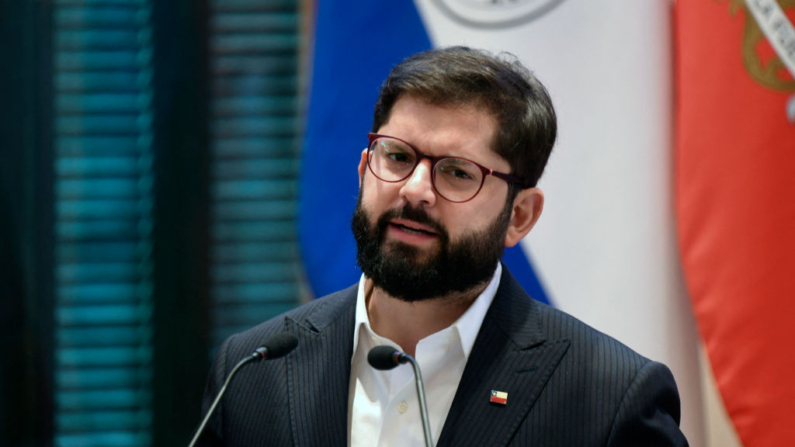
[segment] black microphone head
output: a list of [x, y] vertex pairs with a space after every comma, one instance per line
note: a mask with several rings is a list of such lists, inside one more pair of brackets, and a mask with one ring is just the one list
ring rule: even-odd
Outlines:
[[298, 341], [297, 337], [290, 333], [282, 332], [271, 336], [264, 340], [261, 346], [266, 349], [265, 358], [272, 359], [278, 358], [286, 355], [296, 348]]
[[368, 363], [374, 368], [380, 370], [389, 370], [394, 368], [398, 365], [395, 354], [399, 354], [401, 352], [391, 346], [381, 345], [370, 350], [368, 354]]

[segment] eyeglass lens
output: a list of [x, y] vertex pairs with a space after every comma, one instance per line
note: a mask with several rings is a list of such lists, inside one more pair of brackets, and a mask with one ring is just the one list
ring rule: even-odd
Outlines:
[[[436, 162], [432, 178], [433, 185], [438, 193], [448, 200], [456, 202], [469, 200], [476, 195], [480, 188], [483, 180], [483, 174], [480, 168], [468, 160], [456, 158], [443, 158]], [[419, 161], [418, 155], [414, 149], [400, 141], [388, 138], [382, 137], [373, 142], [369, 151], [369, 165], [374, 174], [381, 179], [388, 182], [395, 182], [403, 180], [411, 174]]]

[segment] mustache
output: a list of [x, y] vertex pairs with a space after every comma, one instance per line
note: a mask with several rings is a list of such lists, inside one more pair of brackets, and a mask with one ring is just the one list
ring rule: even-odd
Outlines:
[[448, 240], [448, 233], [441, 223], [433, 219], [421, 208], [412, 208], [409, 204], [405, 204], [402, 208], [393, 208], [383, 213], [378, 219], [377, 226], [382, 234], [388, 225], [390, 220], [395, 219], [404, 219], [413, 221], [420, 224], [426, 225], [432, 229], [444, 240]]

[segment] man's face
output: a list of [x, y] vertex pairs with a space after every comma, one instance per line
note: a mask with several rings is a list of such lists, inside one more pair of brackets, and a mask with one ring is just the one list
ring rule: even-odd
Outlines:
[[[356, 211], [351, 222], [358, 248], [358, 261], [366, 276], [390, 295], [409, 301], [414, 301], [466, 291], [489, 280], [505, 245], [506, 230], [512, 217], [512, 205], [507, 203], [508, 185], [503, 180], [490, 176], [486, 177], [483, 187], [476, 197], [465, 203], [450, 203], [434, 192], [431, 180], [431, 162], [424, 158], [407, 179], [396, 183], [387, 183], [376, 178], [366, 166], [366, 150], [364, 150], [359, 168], [361, 187]], [[454, 156], [472, 160], [497, 171], [510, 172], [508, 163], [489, 149], [497, 125], [491, 115], [472, 106], [449, 107], [432, 105], [410, 97], [403, 97], [396, 102], [387, 123], [378, 130], [379, 134], [396, 137], [408, 142], [426, 154], [434, 156]]]

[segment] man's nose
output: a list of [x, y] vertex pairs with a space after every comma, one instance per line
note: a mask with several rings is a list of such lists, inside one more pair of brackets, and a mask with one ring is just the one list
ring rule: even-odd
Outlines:
[[436, 199], [436, 194], [433, 188], [432, 179], [432, 168], [430, 160], [424, 159], [417, 165], [412, 173], [406, 180], [400, 191], [402, 197], [413, 206], [434, 206]]

